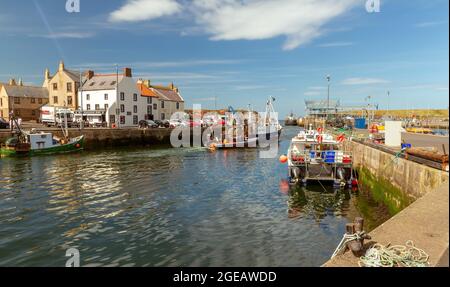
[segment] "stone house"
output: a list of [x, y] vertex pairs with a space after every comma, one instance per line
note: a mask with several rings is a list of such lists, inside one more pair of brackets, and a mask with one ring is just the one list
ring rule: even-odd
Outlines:
[[40, 108], [49, 102], [49, 97], [48, 90], [43, 87], [24, 85], [21, 79], [17, 84], [15, 79], [11, 79], [8, 84], [3, 84], [0, 90], [0, 117], [9, 121], [11, 111], [18, 117], [25, 121], [39, 121], [40, 117]]

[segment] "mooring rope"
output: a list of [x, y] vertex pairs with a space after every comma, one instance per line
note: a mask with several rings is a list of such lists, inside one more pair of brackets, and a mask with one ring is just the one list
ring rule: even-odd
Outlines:
[[342, 239], [331, 257], [331, 259], [340, 254], [344, 252], [347, 246], [345, 245], [349, 242], [354, 240], [358, 240], [360, 239], [362, 234], [360, 233], [355, 233], [353, 234], [344, 234]]
[[406, 246], [401, 245], [385, 246], [377, 243], [367, 250], [365, 255], [361, 257], [358, 263], [359, 267], [425, 267], [429, 266], [428, 260], [430, 256], [425, 251], [419, 248], [415, 247], [413, 241], [410, 240], [406, 242]]

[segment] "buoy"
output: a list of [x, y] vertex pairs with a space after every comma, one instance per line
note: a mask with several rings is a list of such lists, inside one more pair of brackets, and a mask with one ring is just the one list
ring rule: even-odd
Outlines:
[[112, 128], [115, 129], [116, 128], [116, 124], [112, 124]]
[[80, 146], [80, 144], [78, 142], [75, 146], [77, 147], [75, 148], [79, 148]]
[[320, 127], [317, 129], [318, 133], [322, 133], [323, 129]]
[[284, 163], [283, 164], [287, 162], [288, 161], [288, 157], [285, 155], [281, 155], [279, 159], [280, 163]]
[[345, 141], [345, 136], [342, 134], [338, 136], [337, 139], [338, 142], [341, 143]]
[[357, 179], [353, 179], [351, 183], [353, 187], [358, 186], [358, 180]]

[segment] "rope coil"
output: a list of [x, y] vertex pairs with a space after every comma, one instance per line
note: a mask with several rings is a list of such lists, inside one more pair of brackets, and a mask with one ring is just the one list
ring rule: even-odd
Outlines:
[[400, 245], [396, 245], [390, 246], [390, 243], [386, 246], [377, 243], [367, 250], [366, 254], [360, 258], [358, 265], [361, 267], [425, 267], [429, 266], [429, 261], [428, 263], [429, 255], [425, 251], [419, 248], [415, 247], [413, 241], [407, 240], [406, 246]]

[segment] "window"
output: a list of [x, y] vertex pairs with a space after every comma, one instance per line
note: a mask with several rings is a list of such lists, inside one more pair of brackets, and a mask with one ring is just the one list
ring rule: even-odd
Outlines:
[[165, 120], [165, 113], [161, 113], [161, 120]]
[[99, 104], [95, 104], [95, 110], [99, 110], [100, 109], [100, 105]]
[[87, 104], [86, 106], [86, 110], [90, 110], [90, 104]]
[[91, 82], [90, 85], [90, 86], [94, 86], [95, 84], [95, 82]]
[[133, 100], [136, 101], [138, 100], [137, 94], [133, 94]]
[[161, 108], [164, 109], [165, 107], [165, 102], [163, 101], [161, 101]]
[[138, 112], [138, 108], [137, 105], [134, 105], [133, 108], [133, 112], [136, 113]]
[[53, 90], [57, 90], [58, 88], [58, 84], [57, 83], [53, 83]]
[[133, 117], [133, 124], [136, 125], [138, 124], [138, 117], [139, 116], [135, 115]]
[[157, 110], [157, 104], [155, 104], [157, 103], [153, 104], [153, 110]]
[[111, 124], [115, 123], [115, 115], [110, 115], [109, 118], [109, 124]]
[[152, 97], [147, 97], [147, 104], [152, 104]]
[[104, 100], [108, 100], [108, 94], [104, 94]]
[[116, 81], [112, 81], [111, 83], [111, 87], [113, 85], [116, 85]]
[[125, 116], [120, 116], [120, 124], [125, 124]]
[[125, 107], [122, 103], [120, 106], [120, 110], [121, 112], [125, 112]]
[[68, 96], [67, 99], [67, 103], [68, 105], [72, 105], [73, 103], [73, 101], [72, 96]]
[[153, 106], [149, 105], [147, 107], [147, 114], [151, 115], [152, 113], [152, 107]]
[[20, 104], [20, 98], [18, 97], [14, 97], [14, 104]]
[[104, 104], [104, 109], [107, 110], [108, 110], [109, 106], [108, 104]]
[[107, 82], [104, 81], [99, 84], [101, 86], [102, 86]]
[[176, 109], [179, 110], [180, 108], [180, 103], [178, 102], [176, 102]]
[[58, 102], [58, 97], [56, 96], [53, 97], [53, 101], [56, 105]]
[[65, 88], [67, 88], [67, 92], [72, 92], [72, 83], [67, 83], [67, 87]]
[[88, 100], [89, 102], [90, 98], [90, 94], [87, 94], [86, 96], [86, 100]]
[[124, 92], [121, 92], [120, 95], [120, 100], [123, 101], [125, 100], [125, 96]]
[[35, 101], [36, 103], [35, 98], [31, 98], [30, 102], [31, 100], [31, 103], [35, 103]]
[[40, 97], [38, 100], [39, 105], [40, 104], [42, 104], [42, 99]]

